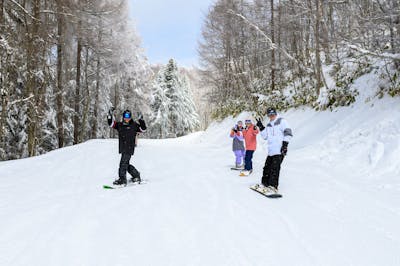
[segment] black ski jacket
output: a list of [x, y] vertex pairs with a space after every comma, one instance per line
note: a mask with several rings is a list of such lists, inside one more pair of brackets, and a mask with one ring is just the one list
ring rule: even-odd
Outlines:
[[108, 119], [108, 123], [110, 126], [118, 131], [119, 139], [119, 153], [133, 155], [134, 153], [136, 136], [138, 132], [145, 132], [146, 130], [146, 125], [144, 120], [140, 119], [139, 118], [139, 123], [136, 122], [132, 120], [131, 119], [129, 123], [121, 122], [116, 122], [111, 120], [113, 119]]

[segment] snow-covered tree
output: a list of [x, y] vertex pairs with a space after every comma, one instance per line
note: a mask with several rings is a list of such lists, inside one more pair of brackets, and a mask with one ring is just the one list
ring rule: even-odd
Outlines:
[[149, 130], [152, 137], [160, 138], [164, 138], [168, 136], [169, 132], [169, 100], [166, 95], [166, 86], [164, 78], [164, 72], [163, 70], [158, 73], [156, 78], [153, 83], [152, 90], [152, 99], [150, 107], [151, 107], [150, 125]]
[[173, 137], [182, 136], [194, 131], [199, 127], [199, 120], [191, 94], [188, 79], [180, 74], [176, 63], [172, 58], [166, 66], [161, 68], [154, 82], [153, 89], [153, 101], [151, 106], [152, 108], [153, 115], [151, 119], [151, 125], [155, 127], [152, 136], [160, 138], [167, 137]]
[[182, 108], [182, 112], [181, 116], [183, 116], [182, 121], [182, 126], [178, 127], [181, 131], [176, 133], [178, 133], [178, 135], [183, 135], [187, 133], [188, 132], [192, 132], [199, 128], [200, 125], [199, 116], [196, 110], [195, 104], [194, 103], [190, 85], [188, 78], [185, 76], [183, 76], [181, 81], [182, 95], [182, 103], [181, 101]]
[[15, 0], [11, 1], [0, 1], [0, 156], [0, 160], [14, 159], [37, 155], [58, 148], [82, 142], [91, 138], [102, 138], [109, 137], [109, 129], [104, 117], [112, 104], [120, 111], [125, 108], [136, 109], [146, 114], [150, 113], [148, 84], [151, 77], [151, 70], [134, 27], [129, 20], [128, 0], [115, 1], [111, 0], [94, 1], [54, 0], [43, 1], [37, 0]]

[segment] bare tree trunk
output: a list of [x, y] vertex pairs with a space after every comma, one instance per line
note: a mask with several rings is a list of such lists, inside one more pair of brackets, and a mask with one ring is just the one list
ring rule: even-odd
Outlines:
[[57, 17], [57, 72], [57, 84], [56, 99], [57, 125], [58, 145], [61, 149], [64, 145], [64, 128], [63, 121], [64, 117], [63, 108], [64, 110], [63, 101], [63, 83], [62, 79], [63, 65], [63, 23], [62, 7], [61, 6], [62, 2], [63, 1], [59, 0], [57, 4], [57, 8], [58, 12]]
[[[393, 9], [395, 14], [396, 14], [395, 18], [396, 30], [396, 36], [397, 42], [395, 42], [395, 46], [393, 48], [393, 53], [395, 53], [400, 52], [399, 46], [400, 44], [400, 1], [398, 0], [393, 3], [394, 7]], [[396, 65], [399, 65], [399, 62], [397, 62]]]
[[[96, 51], [97, 55], [96, 70], [96, 86], [95, 91], [96, 99], [95, 97], [94, 116], [94, 121], [93, 125], [92, 138], [95, 139], [98, 137], [98, 112], [100, 96], [99, 97], [100, 91], [100, 66], [101, 62], [100, 61], [100, 51]], [[102, 43], [101, 42], [102, 37], [101, 28], [101, 24], [99, 27], [100, 31], [98, 34], [98, 44]]]
[[337, 36], [335, 33], [335, 27], [333, 13], [334, 13], [333, 9], [333, 5], [330, 1], [329, 3], [328, 11], [329, 31], [330, 32], [329, 34], [330, 40], [333, 41], [335, 46], [334, 49], [336, 53], [336, 61], [339, 61], [339, 55], [338, 40]]
[[97, 138], [98, 126], [98, 117], [99, 99], [99, 94], [100, 72], [100, 58], [99, 55], [97, 59], [96, 74], [96, 85], [95, 92], [96, 96], [95, 101], [94, 112], [93, 117], [94, 115], [94, 121], [92, 134], [92, 138], [95, 139]]
[[[271, 91], [274, 91], [275, 89], [275, 72], [276, 68], [275, 55], [275, 51], [274, 47], [272, 47], [271, 52]], [[270, 24], [271, 30], [271, 40], [273, 44], [275, 44], [275, 40], [274, 17], [274, 0], [270, 0], [271, 10], [271, 20]]]
[[[288, 25], [291, 27], [292, 31], [291, 37], [292, 35], [291, 48], [292, 52], [295, 56], [298, 61], [299, 59], [299, 48], [297, 42], [298, 36], [298, 29], [296, 28], [294, 28], [295, 22], [293, 21]], [[294, 17], [295, 11], [295, 6], [293, 0], [290, 0], [290, 3], [291, 7], [290, 11]], [[293, 62], [291, 62], [291, 68], [293, 68]], [[291, 19], [294, 20], [294, 18]], [[301, 69], [300, 67], [299, 69]]]
[[[40, 0], [35, 0], [33, 3], [33, 16], [38, 19], [33, 19], [31, 28], [27, 26], [28, 36], [29, 36], [27, 46], [27, 77], [25, 97], [27, 98], [33, 95], [38, 96], [36, 92], [38, 85], [36, 77], [36, 73], [38, 69], [38, 48], [39, 20], [40, 4]], [[30, 99], [27, 104], [27, 113], [28, 147], [28, 156], [35, 156], [36, 146], [36, 140], [37, 118], [37, 107], [34, 99]]]
[[[4, 87], [5, 81], [4, 83], [3, 74], [1, 70], [0, 73], [0, 93], [2, 110], [0, 120], [0, 148], [4, 148], [5, 146], [5, 132], [4, 132], [6, 121], [6, 117], [7, 99], [8, 95], [7, 91]], [[4, 4], [4, 0], [0, 0], [0, 34], [1, 36], [4, 31], [4, 8], [3, 10]], [[2, 69], [5, 67], [4, 64], [3, 51], [0, 56], [0, 69]]]
[[4, 21], [4, 0], [0, 0], [0, 34], [3, 33]]
[[[278, 47], [282, 47], [281, 39], [282, 31], [281, 32], [282, 24], [281, 18], [282, 14], [281, 1], [279, 0], [278, 3], [278, 42]], [[278, 83], [281, 83], [282, 81], [282, 70], [281, 72], [282, 66], [282, 59], [281, 52], [282, 51], [278, 50], [278, 79], [279, 77]]]
[[331, 63], [330, 52], [330, 42], [328, 26], [327, 20], [324, 18], [328, 16], [327, 15], [323, 3], [320, 3], [320, 11], [319, 9], [320, 14], [320, 18], [324, 19], [322, 20], [324, 21], [320, 22], [322, 26], [323, 40], [323, 46], [324, 52], [326, 65]]
[[304, 60], [307, 65], [309, 65], [312, 59], [311, 60], [310, 45], [311, 31], [312, 25], [311, 27], [312, 9], [312, 4], [311, 0], [307, 0], [308, 14], [309, 14], [306, 19], [306, 26], [304, 30], [305, 32], [305, 46], [304, 53], [305, 51], [304, 58], [306, 60]]
[[86, 47], [85, 62], [85, 66], [84, 70], [85, 76], [85, 86], [84, 107], [82, 123], [81, 122], [80, 136], [79, 138], [81, 141], [84, 140], [84, 134], [86, 129], [85, 128], [88, 118], [89, 109], [90, 105], [90, 92], [89, 88], [88, 73], [89, 49], [90, 48]]
[[79, 137], [79, 133], [80, 105], [80, 94], [81, 66], [81, 53], [82, 49], [80, 31], [81, 26], [81, 22], [79, 20], [78, 24], [78, 28], [77, 35], [78, 33], [77, 44], [77, 49], [76, 70], [76, 83], [74, 105], [75, 112], [74, 119], [74, 144], [78, 144], [80, 142]]
[[314, 35], [315, 33], [315, 54], [316, 60], [315, 68], [316, 84], [317, 94], [319, 95], [322, 84], [321, 73], [322, 73], [321, 68], [322, 67], [320, 55], [320, 20], [321, 22], [320, 13], [320, 0], [315, 0], [316, 6], [316, 13], [315, 30]]
[[0, 121], [0, 148], [5, 148], [5, 134], [6, 116], [6, 111], [8, 104], [8, 95], [7, 91], [3, 88], [3, 81], [0, 77], [0, 95], [2, 102], [2, 109]]

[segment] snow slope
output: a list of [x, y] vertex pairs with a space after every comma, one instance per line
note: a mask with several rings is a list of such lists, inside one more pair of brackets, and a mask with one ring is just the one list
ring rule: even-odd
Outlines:
[[[148, 184], [117, 190], [103, 190], [102, 185], [111, 182], [116, 175], [119, 159], [116, 140], [96, 140], [72, 147], [62, 149], [34, 158], [0, 163], [0, 265], [287, 265], [400, 265], [400, 150], [400, 108], [398, 99], [385, 99], [375, 103], [361, 104], [331, 112], [315, 112], [308, 109], [290, 111], [282, 115], [291, 123], [295, 136], [289, 146], [289, 153], [282, 166], [280, 190], [285, 197], [275, 200], [265, 198], [249, 189], [249, 185], [259, 182], [266, 153], [264, 142], [260, 140], [254, 159], [255, 172], [249, 177], [239, 177], [237, 172], [229, 170], [234, 161], [228, 132], [236, 120], [231, 118], [213, 125], [206, 131], [178, 139], [158, 140], [141, 140], [132, 162], [141, 172], [143, 177], [150, 180]], [[239, 118], [244, 119], [248, 114], [242, 114]]]

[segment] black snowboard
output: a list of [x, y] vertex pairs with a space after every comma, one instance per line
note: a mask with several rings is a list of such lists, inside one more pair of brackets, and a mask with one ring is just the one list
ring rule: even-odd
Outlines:
[[124, 188], [132, 186], [147, 184], [148, 180], [141, 180], [141, 182], [133, 182], [129, 180], [127, 184], [125, 185], [113, 185], [115, 184], [107, 185], [103, 185], [103, 188], [106, 189], [117, 189]]

